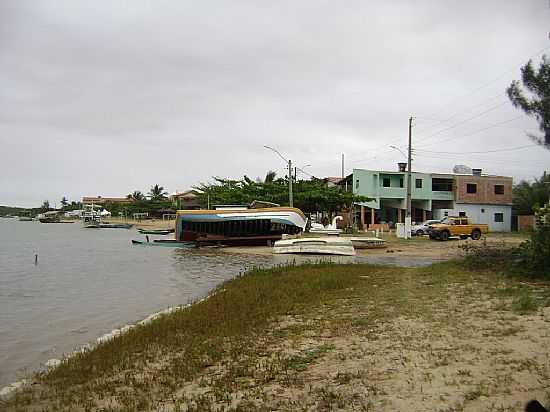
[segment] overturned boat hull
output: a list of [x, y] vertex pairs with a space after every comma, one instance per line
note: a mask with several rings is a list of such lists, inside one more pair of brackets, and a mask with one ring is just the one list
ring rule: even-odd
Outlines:
[[272, 251], [275, 254], [307, 254], [330, 255], [336, 255], [353, 256], [357, 254], [350, 240], [343, 238], [322, 237], [324, 238], [305, 238], [280, 240], [275, 243]]

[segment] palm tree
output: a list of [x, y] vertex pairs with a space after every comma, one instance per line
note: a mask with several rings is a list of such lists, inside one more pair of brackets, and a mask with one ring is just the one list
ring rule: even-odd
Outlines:
[[164, 190], [164, 187], [158, 185], [158, 184], [154, 184], [156, 185], [152, 186], [148, 194], [150, 198], [150, 200], [164, 200], [168, 194], [169, 193]]
[[266, 175], [264, 181], [264, 183], [271, 183], [275, 180], [276, 176], [276, 172], [271, 170], [269, 170]]
[[132, 193], [127, 195], [128, 200], [129, 199], [132, 199], [136, 201], [140, 201], [145, 200], [145, 197], [141, 191], [135, 191]]

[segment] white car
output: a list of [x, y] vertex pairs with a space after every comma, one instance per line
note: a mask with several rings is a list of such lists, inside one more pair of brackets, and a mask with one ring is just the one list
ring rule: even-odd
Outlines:
[[416, 224], [411, 226], [411, 234], [421, 236], [419, 235], [424, 235], [428, 234], [428, 226], [432, 224], [440, 223], [442, 221], [440, 220], [428, 220], [420, 224]]

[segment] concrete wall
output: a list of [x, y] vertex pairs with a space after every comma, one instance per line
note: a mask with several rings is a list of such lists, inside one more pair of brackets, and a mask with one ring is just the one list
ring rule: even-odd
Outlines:
[[518, 231], [520, 231], [532, 229], [535, 227], [536, 220], [534, 215], [519, 215], [521, 216], [517, 216], [518, 220]]
[[[445, 212], [450, 216], [459, 216], [461, 212], [465, 212], [466, 216], [470, 218], [473, 223], [479, 223], [488, 224], [490, 232], [507, 232], [511, 231], [511, 225], [512, 207], [507, 205], [470, 204], [455, 204], [455, 209], [433, 209], [433, 219], [441, 219], [445, 216]], [[495, 222], [494, 213], [503, 213], [503, 222]]]
[[[353, 193], [359, 195], [366, 196], [377, 200], [371, 204], [365, 204], [365, 206], [379, 208], [381, 198], [390, 199], [406, 199], [407, 174], [402, 172], [392, 172], [376, 171], [361, 169], [353, 169]], [[411, 193], [412, 199], [427, 200], [431, 200], [432, 196], [431, 177], [429, 174], [417, 173], [412, 172], [412, 176]], [[384, 178], [390, 178], [390, 187], [384, 187], [383, 182]], [[416, 179], [422, 179], [422, 188], [416, 188]], [[403, 187], [400, 187], [400, 180], [403, 179]]]

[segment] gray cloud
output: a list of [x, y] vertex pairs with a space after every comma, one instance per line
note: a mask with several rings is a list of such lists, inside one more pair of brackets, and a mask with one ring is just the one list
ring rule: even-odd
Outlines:
[[[311, 164], [310, 172], [320, 176], [340, 174], [340, 153], [346, 153], [348, 172], [354, 167], [393, 169], [400, 155], [387, 147], [391, 144], [406, 145], [407, 117], [417, 115], [415, 136], [433, 151], [485, 150], [529, 144], [524, 130], [537, 128], [527, 117], [466, 137], [462, 137], [491, 124], [521, 115], [508, 103], [478, 118], [427, 140], [431, 134], [506, 100], [504, 90], [531, 54], [549, 45], [547, 36], [550, 11], [545, 0], [517, 2], [487, 1], [350, 2], [308, 1], [259, 2], [97, 1], [3, 1], [0, 10], [0, 204], [34, 205], [47, 198], [53, 201], [67, 195], [74, 199], [88, 194], [121, 195], [159, 182], [170, 190], [183, 189], [215, 175], [236, 177], [242, 175], [263, 176], [267, 169], [282, 169], [281, 160], [262, 147], [265, 143], [276, 147], [299, 164]], [[414, 164], [421, 170], [448, 171], [454, 163], [471, 163], [493, 173], [525, 178], [540, 175], [550, 162], [550, 154], [538, 147], [516, 152], [457, 157], [418, 155]]]

